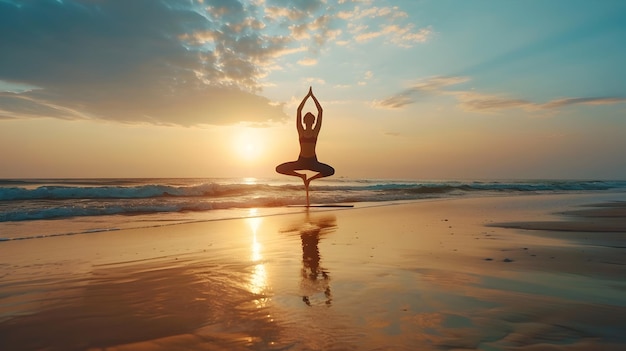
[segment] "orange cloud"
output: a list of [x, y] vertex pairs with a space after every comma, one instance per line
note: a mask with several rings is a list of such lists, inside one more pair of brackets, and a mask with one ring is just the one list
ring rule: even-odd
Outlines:
[[521, 109], [529, 111], [547, 110], [551, 110], [573, 105], [606, 105], [624, 103], [626, 102], [626, 97], [576, 97], [555, 99], [544, 103], [538, 103], [523, 99], [481, 93], [473, 91], [461, 90], [447, 90], [448, 87], [468, 82], [470, 78], [455, 76], [436, 76], [419, 81], [409, 88], [385, 99], [373, 103], [375, 107], [382, 108], [397, 109], [416, 102], [419, 97], [426, 95], [444, 95], [454, 97], [458, 102], [460, 107], [467, 111], [492, 111], [516, 109]]

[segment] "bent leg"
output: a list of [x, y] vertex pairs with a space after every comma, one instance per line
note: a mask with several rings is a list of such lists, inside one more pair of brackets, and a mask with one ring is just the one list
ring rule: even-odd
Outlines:
[[306, 175], [304, 174], [295, 172], [296, 169], [299, 169], [299, 165], [298, 163], [294, 161], [295, 162], [286, 162], [281, 164], [276, 167], [276, 172], [281, 174], [300, 177], [301, 179], [306, 180]]
[[318, 162], [312, 169], [313, 171], [317, 171], [321, 176], [318, 178], [325, 177], [326, 177], [334, 175], [335, 171], [333, 167], [329, 165], [324, 163]]
[[312, 180], [321, 178], [331, 176], [335, 173], [335, 171], [333, 167], [327, 164], [319, 162], [316, 163], [309, 168], [312, 171], [318, 172], [319, 173], [305, 180], [305, 185], [307, 188], [309, 184]]

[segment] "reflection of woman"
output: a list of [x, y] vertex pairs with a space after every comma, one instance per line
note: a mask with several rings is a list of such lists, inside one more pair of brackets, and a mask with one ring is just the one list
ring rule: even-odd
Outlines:
[[[300, 153], [297, 161], [289, 162], [284, 163], [276, 167], [276, 171], [282, 174], [300, 177], [304, 182], [306, 188], [308, 189], [309, 184], [312, 180], [333, 175], [335, 171], [332, 167], [317, 160], [315, 149], [319, 132], [322, 124], [322, 108], [316, 97], [312, 94], [312, 88], [310, 88], [308, 93], [301, 102], [297, 110], [297, 130], [299, 135], [300, 149]], [[313, 99], [318, 111], [317, 119], [313, 114], [308, 111], [302, 119], [302, 110], [309, 96]], [[295, 172], [297, 170], [310, 170], [318, 173], [307, 179], [307, 174]]]
[[330, 305], [332, 300], [329, 282], [330, 279], [328, 271], [320, 266], [320, 255], [318, 246], [320, 239], [320, 228], [316, 230], [310, 231], [301, 231], [301, 240], [303, 253], [302, 262], [303, 266], [301, 271], [302, 277], [303, 296], [302, 299], [307, 305], [311, 306], [311, 296], [323, 290], [326, 305]]
[[316, 306], [323, 305], [330, 306], [332, 302], [331, 286], [330, 285], [331, 279], [329, 270], [323, 267], [321, 263], [321, 257], [319, 246], [323, 238], [327, 235], [336, 231], [338, 229], [336, 218], [333, 214], [311, 217], [307, 210], [304, 220], [295, 222], [294, 224], [280, 231], [284, 233], [292, 233], [300, 236], [302, 248], [302, 260], [300, 289], [303, 302], [310, 306]]
[[332, 302], [332, 297], [330, 285], [330, 275], [328, 270], [322, 267], [320, 263], [321, 257], [319, 249], [319, 243], [323, 236], [336, 230], [337, 226], [335, 216], [331, 215], [315, 218], [310, 218], [307, 211], [306, 220], [298, 229], [300, 235], [302, 247], [302, 265], [301, 274], [302, 278], [301, 282], [302, 298], [303, 302], [310, 306], [318, 304], [322, 302], [326, 305], [330, 306]]

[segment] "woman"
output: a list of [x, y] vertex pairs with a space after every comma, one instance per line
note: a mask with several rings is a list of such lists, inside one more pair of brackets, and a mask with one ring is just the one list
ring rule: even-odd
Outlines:
[[[312, 180], [333, 175], [335, 171], [332, 167], [317, 160], [315, 149], [322, 122], [322, 108], [316, 97], [312, 93], [312, 87], [302, 101], [297, 110], [297, 117], [296, 119], [300, 145], [300, 153], [297, 161], [289, 162], [284, 163], [276, 167], [276, 171], [282, 174], [300, 177], [303, 181], [308, 194], [308, 190], [309, 184]], [[317, 119], [313, 114], [308, 111], [302, 119], [302, 110], [309, 96], [313, 99], [318, 111]], [[318, 173], [307, 179], [307, 174], [295, 172], [297, 170], [310, 170]]]

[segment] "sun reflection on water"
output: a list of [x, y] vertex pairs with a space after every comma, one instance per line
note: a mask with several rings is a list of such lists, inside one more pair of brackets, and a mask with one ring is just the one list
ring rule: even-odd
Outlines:
[[[263, 258], [262, 253], [262, 246], [257, 237], [259, 227], [262, 222], [262, 218], [258, 217], [253, 217], [257, 215], [257, 209], [250, 209], [249, 212], [250, 217], [246, 219], [251, 231], [252, 236], [251, 251], [251, 255], [250, 257], [251, 261], [256, 263], [253, 268], [249, 283], [248, 290], [255, 294], [262, 294], [267, 288], [267, 272], [264, 264], [262, 261]], [[263, 300], [266, 300], [260, 298], [259, 303]]]
[[[243, 183], [247, 185], [256, 185], [257, 183], [257, 179], [253, 177], [245, 177], [247, 178], [243, 178]], [[254, 209], [255, 211], [256, 213], [256, 209]]]

